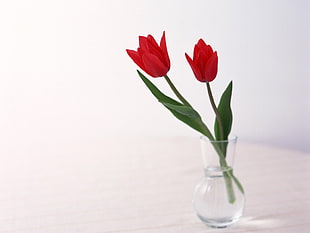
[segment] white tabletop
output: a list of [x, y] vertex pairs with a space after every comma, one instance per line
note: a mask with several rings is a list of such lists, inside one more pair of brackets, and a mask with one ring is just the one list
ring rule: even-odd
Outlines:
[[162, 233], [245, 232], [284, 233], [291, 232], [305, 233], [310, 231], [310, 155], [300, 152], [259, 145], [239, 143], [235, 165], [235, 173], [244, 185], [247, 201], [244, 216], [238, 223], [229, 228], [220, 230], [208, 228], [195, 216], [191, 203], [193, 189], [199, 178], [203, 175], [199, 139], [187, 138], [170, 138], [162, 139], [151, 138], [142, 140], [134, 139], [103, 140], [99, 142], [45, 143], [29, 145], [17, 145], [13, 148], [2, 149], [0, 159], [0, 233], [138, 233]]

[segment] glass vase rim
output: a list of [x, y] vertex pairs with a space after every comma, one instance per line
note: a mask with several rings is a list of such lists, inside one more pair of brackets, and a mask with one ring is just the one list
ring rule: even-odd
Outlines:
[[213, 139], [215, 140], [210, 140], [209, 138], [204, 135], [201, 135], [200, 138], [203, 142], [204, 141], [212, 143], [216, 143], [229, 142], [237, 142], [238, 138], [238, 136], [233, 134], [234, 135], [229, 136], [228, 139], [224, 140], [219, 140]]

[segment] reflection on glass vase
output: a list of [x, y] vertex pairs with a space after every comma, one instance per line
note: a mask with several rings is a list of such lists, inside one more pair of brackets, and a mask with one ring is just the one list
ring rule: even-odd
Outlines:
[[238, 220], [242, 215], [245, 203], [244, 191], [240, 182], [233, 174], [233, 163], [237, 141], [237, 137], [224, 141], [211, 141], [207, 138], [202, 136], [201, 139], [202, 152], [204, 169], [204, 175], [194, 189], [193, 202], [194, 209], [198, 217], [208, 226], [216, 228], [221, 228], [229, 226]]

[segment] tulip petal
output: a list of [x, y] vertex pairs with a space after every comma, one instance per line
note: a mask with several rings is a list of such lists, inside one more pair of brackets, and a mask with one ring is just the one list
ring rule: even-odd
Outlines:
[[204, 81], [201, 73], [199, 69], [194, 62], [188, 55], [189, 54], [185, 53], [186, 58], [193, 71], [194, 74], [197, 80], [201, 82], [205, 82], [205, 79]]
[[148, 47], [148, 51], [152, 53], [159, 54], [157, 55], [161, 55], [161, 50], [158, 44], [155, 40], [153, 36], [152, 35], [148, 35], [147, 39]]
[[199, 51], [205, 54], [205, 56], [209, 58], [213, 53], [213, 50], [211, 46], [206, 44], [203, 39], [200, 39], [197, 44], [197, 46], [199, 49]]
[[213, 53], [213, 50], [211, 46], [206, 44], [203, 39], [199, 39], [199, 40], [197, 44], [201, 51], [202, 50], [209, 50], [207, 51]]
[[147, 38], [148, 43], [151, 43], [152, 45], [156, 47], [156, 46], [159, 47], [156, 41], [152, 35], [148, 35]]
[[209, 57], [207, 57], [203, 51], [199, 51], [198, 53], [197, 51], [197, 56], [195, 61], [194, 61], [196, 65], [199, 69], [202, 75], [204, 75], [205, 67], [208, 61]]
[[199, 47], [197, 43], [194, 47], [193, 58], [194, 61], [196, 61], [198, 57], [199, 49]]
[[152, 35], [148, 35], [148, 42], [147, 40], [148, 44], [148, 50], [147, 52], [152, 54], [158, 57], [164, 64], [168, 66], [168, 64], [166, 63], [164, 54], [160, 47], [153, 37]]
[[164, 59], [166, 63], [166, 65], [170, 67], [170, 61], [168, 53], [166, 43], [165, 32], [164, 30], [160, 43], [160, 47], [164, 57]]
[[214, 52], [206, 64], [205, 69], [205, 78], [207, 82], [210, 82], [214, 80], [217, 74], [218, 68], [218, 59], [217, 52]]
[[204, 41], [203, 39], [199, 39], [197, 45], [199, 47], [203, 49], [203, 48], [207, 46], [207, 45]]
[[127, 53], [134, 62], [143, 70], [145, 70], [145, 68], [140, 55], [137, 51], [127, 49], [126, 51]]
[[147, 38], [143, 36], [139, 36], [139, 46], [142, 51], [148, 51], [148, 47]]
[[161, 60], [156, 56], [150, 53], [144, 53], [142, 56], [142, 60], [145, 67], [145, 70], [150, 76], [155, 77], [161, 77], [165, 75], [166, 75], [169, 70], [169, 67], [165, 66]]

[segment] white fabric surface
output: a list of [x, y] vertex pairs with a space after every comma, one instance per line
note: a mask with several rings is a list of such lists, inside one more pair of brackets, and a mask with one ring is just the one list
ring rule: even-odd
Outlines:
[[235, 163], [235, 173], [244, 185], [247, 201], [244, 216], [238, 223], [229, 228], [222, 230], [207, 228], [195, 215], [191, 205], [191, 199], [194, 186], [203, 173], [199, 140], [191, 138], [150, 138], [146, 139], [111, 139], [99, 142], [57, 144], [20, 145], [2, 152], [0, 159], [0, 233], [128, 233], [179, 233], [226, 232], [233, 233], [242, 232], [285, 233], [290, 232], [307, 233], [310, 228], [310, 156], [300, 152], [258, 145], [239, 143]]

